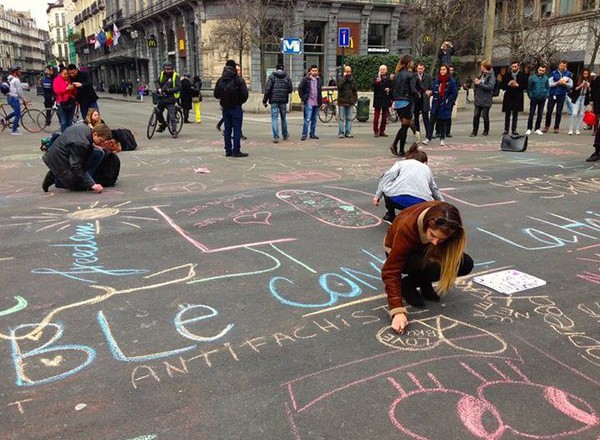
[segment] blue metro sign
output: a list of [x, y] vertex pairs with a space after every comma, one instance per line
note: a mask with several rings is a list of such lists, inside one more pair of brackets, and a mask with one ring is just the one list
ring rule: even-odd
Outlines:
[[301, 54], [303, 49], [302, 38], [283, 38], [281, 41], [281, 52], [284, 54], [288, 54], [292, 55], [296, 54]]

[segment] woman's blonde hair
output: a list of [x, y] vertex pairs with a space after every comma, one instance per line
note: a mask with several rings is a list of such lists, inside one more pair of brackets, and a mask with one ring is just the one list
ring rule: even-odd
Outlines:
[[424, 229], [430, 229], [439, 230], [448, 237], [444, 242], [436, 246], [428, 246], [426, 253], [426, 260], [439, 263], [441, 272], [437, 290], [441, 294], [445, 294], [452, 286], [456, 280], [459, 268], [462, 261], [467, 239], [460, 214], [457, 208], [452, 205], [445, 202], [442, 202], [428, 210], [424, 217]]
[[85, 123], [93, 128], [94, 126], [102, 123], [101, 117], [95, 124], [94, 124], [91, 119], [91, 117], [94, 112], [98, 112], [98, 115], [100, 115], [100, 113], [98, 109], [94, 108], [89, 108], [87, 114], [86, 113]]
[[397, 67], [396, 65], [395, 72], [397, 73], [405, 69], [410, 70], [412, 69], [413, 61], [413, 59], [411, 55], [404, 55], [398, 62]]

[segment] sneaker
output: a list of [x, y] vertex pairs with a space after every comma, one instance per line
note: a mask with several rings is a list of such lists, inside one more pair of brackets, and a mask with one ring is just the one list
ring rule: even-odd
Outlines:
[[344, 137], [344, 135], [342, 134], [338, 134], [338, 138], [341, 139], [345, 138]]
[[542, 133], [547, 133], [549, 128], [550, 127], [545, 127], [541, 129]]
[[289, 140], [289, 136], [284, 136], [283, 139], [284, 141], [288, 141]]
[[525, 132], [525, 135], [529, 136], [530, 134], [531, 136], [532, 131], [533, 130], [529, 129]]
[[477, 133], [473, 132], [469, 134], [469, 137], [476, 137], [477, 135]]
[[581, 135], [581, 132], [578, 130], [576, 130], [575, 133], [577, 135]]
[[11, 132], [11, 135], [15, 136], [19, 136], [23, 135], [23, 132], [18, 131], [15, 131]]
[[426, 146], [430, 142], [429, 139], [426, 139], [422, 141], [421, 144]]
[[393, 216], [389, 213], [387, 213], [382, 217], [382, 221], [390, 225], [392, 224], [395, 218], [395, 216]]
[[421, 135], [419, 131], [415, 132], [415, 141], [416, 143], [420, 143], [421, 139]]
[[482, 136], [488, 136], [489, 134], [489, 132], [488, 131], [484, 131], [482, 134]]
[[346, 138], [354, 138], [354, 136], [350, 134], [345, 135]]
[[277, 143], [276, 144], [280, 142], [279, 138], [274, 138], [273, 141], [273, 143]]
[[237, 152], [239, 153], [233, 154], [233, 157], [246, 157], [250, 154], [242, 152]]
[[314, 139], [317, 140], [320, 138], [315, 135], [310, 135], [310, 139]]
[[306, 135], [302, 135], [301, 137], [301, 141], [305, 141], [307, 138], [307, 136]]
[[573, 131], [571, 130], [569, 130], [568, 133], [569, 137], [571, 135], [573, 135]]
[[440, 146], [446, 146], [445, 140], [442, 139], [440, 142]]
[[542, 130], [538, 129], [535, 131], [535, 134], [539, 135], [543, 135], [544, 134]]
[[594, 152], [590, 157], [586, 159], [586, 162], [594, 162], [600, 160], [600, 152]]
[[556, 134], [560, 133], [559, 132], [559, 129], [558, 128], [554, 128], [553, 132]]

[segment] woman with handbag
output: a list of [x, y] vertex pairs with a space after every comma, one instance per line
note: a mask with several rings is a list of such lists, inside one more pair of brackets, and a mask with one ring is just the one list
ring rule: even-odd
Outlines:
[[75, 98], [78, 91], [73, 83], [67, 69], [64, 65], [62, 69], [53, 81], [53, 90], [56, 96], [55, 102], [57, 107], [57, 112], [60, 123], [60, 129], [61, 133], [73, 124], [73, 119], [76, 106], [76, 102]]
[[581, 134], [580, 130], [586, 106], [590, 104], [591, 86], [591, 77], [589, 68], [584, 68], [574, 87], [571, 90], [569, 94], [573, 105], [568, 135], [573, 135], [573, 131], [577, 135]]
[[412, 56], [408, 55], [404, 55], [400, 60], [395, 70], [395, 74], [392, 84], [392, 98], [393, 102], [392, 106], [401, 120], [401, 127], [398, 131], [390, 149], [392, 154], [402, 157], [406, 154], [404, 150], [408, 132], [409, 127], [410, 129], [413, 113], [413, 102], [419, 95], [416, 86], [416, 79], [412, 69], [414, 65]]
[[422, 142], [426, 145], [432, 140], [433, 128], [437, 124], [440, 134], [440, 145], [445, 147], [445, 138], [447, 131], [448, 122], [451, 120], [452, 110], [458, 95], [458, 88], [455, 80], [450, 74], [447, 65], [440, 66], [437, 78], [434, 78], [432, 84], [433, 98], [431, 106], [431, 119], [427, 134], [427, 139]]

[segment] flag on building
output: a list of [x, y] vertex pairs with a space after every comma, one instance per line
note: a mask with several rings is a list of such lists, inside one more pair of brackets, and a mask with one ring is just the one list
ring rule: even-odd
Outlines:
[[103, 31], [105, 30], [101, 30], [98, 34], [97, 37], [97, 41], [101, 46], [105, 46], [106, 44], [107, 37], [105, 32]]
[[100, 48], [101, 46], [101, 44], [99, 40], [99, 35], [97, 34], [95, 34], [95, 38], [94, 49], [96, 50]]
[[106, 34], [106, 47], [110, 48], [113, 44], [113, 37], [111, 31], [107, 31]]
[[116, 24], [113, 24], [113, 45], [116, 46], [121, 35], [119, 30]]

